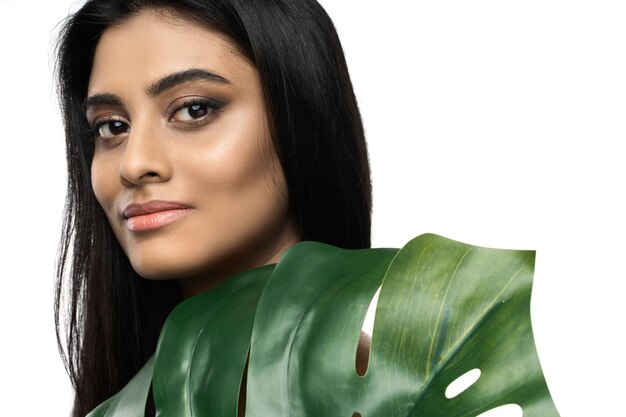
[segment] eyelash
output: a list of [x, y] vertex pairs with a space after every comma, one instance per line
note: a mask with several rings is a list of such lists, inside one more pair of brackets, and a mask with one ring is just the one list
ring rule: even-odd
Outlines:
[[[204, 97], [194, 97], [184, 101], [174, 109], [167, 112], [168, 122], [177, 123], [181, 129], [192, 129], [196, 127], [203, 126], [214, 118], [219, 110], [224, 106], [224, 104], [212, 99]], [[123, 118], [119, 116], [110, 116], [97, 121], [90, 130], [92, 138], [107, 141], [114, 139], [120, 135], [114, 135], [111, 137], [103, 137], [100, 133], [100, 129], [109, 123], [118, 122], [124, 123], [130, 129], [129, 123]], [[200, 106], [208, 108], [206, 113], [199, 118], [187, 121], [178, 121], [172, 120], [173, 116], [182, 110], [193, 107], [194, 106]]]
[[99, 139], [105, 141], [109, 141], [119, 136], [120, 135], [115, 135], [112, 137], [103, 137], [100, 133], [100, 129], [106, 125], [110, 123], [116, 122], [120, 122], [128, 126], [128, 124], [124, 118], [117, 116], [111, 116], [102, 119], [94, 123], [94, 126], [90, 130], [91, 136], [95, 139]]
[[204, 97], [192, 97], [194, 98], [187, 99], [173, 110], [170, 112], [168, 112], [168, 120], [181, 110], [195, 106], [205, 106], [208, 110], [206, 114], [200, 118], [193, 121], [183, 122], [192, 125], [203, 124], [204, 121], [205, 123], [205, 119], [210, 119], [215, 116], [215, 113], [221, 109], [225, 105], [215, 100]]

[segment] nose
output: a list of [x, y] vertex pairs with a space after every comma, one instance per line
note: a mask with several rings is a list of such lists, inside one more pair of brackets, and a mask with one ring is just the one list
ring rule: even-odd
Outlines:
[[123, 157], [121, 161], [119, 174], [121, 183], [125, 186], [129, 187], [138, 186], [143, 184], [163, 182], [169, 180], [172, 174], [172, 166], [168, 157], [164, 140], [164, 136], [159, 134], [159, 130], [155, 123], [151, 123], [147, 120], [133, 123], [126, 141], [126, 146]]

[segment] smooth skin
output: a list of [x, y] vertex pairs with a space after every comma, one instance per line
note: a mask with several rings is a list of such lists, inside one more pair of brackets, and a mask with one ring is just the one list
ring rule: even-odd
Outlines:
[[[179, 279], [185, 296], [192, 296], [212, 288], [235, 273], [276, 262], [288, 247], [303, 239], [288, 208], [288, 192], [285, 179], [271, 139], [258, 72], [239, 52], [237, 46], [222, 34], [165, 11], [148, 10], [105, 31], [97, 45], [89, 84], [86, 116], [93, 133], [95, 148], [91, 171], [93, 190], [133, 268], [145, 279]], [[152, 200], [176, 201], [190, 207], [185, 214], [167, 225], [151, 230], [132, 230], [122, 213], [129, 204], [147, 202]], [[356, 357], [356, 368], [362, 375], [367, 367], [369, 352], [369, 335], [362, 333]], [[241, 393], [240, 414], [245, 408], [245, 375]]]
[[[180, 279], [185, 295], [194, 295], [211, 288], [235, 273], [276, 262], [287, 248], [302, 239], [289, 210], [286, 183], [270, 137], [258, 73], [238, 52], [229, 40], [219, 33], [173, 16], [166, 12], [146, 11], [118, 26], [106, 30], [97, 46], [88, 91], [91, 103], [85, 115], [94, 131], [95, 149], [92, 165], [92, 184], [95, 195], [105, 212], [116, 236], [136, 271], [146, 279]], [[121, 213], [129, 203], [143, 203], [151, 200], [176, 201], [192, 207], [187, 215], [156, 230], [132, 231]], [[177, 81], [158, 87], [157, 82], [178, 73]], [[199, 76], [199, 71], [209, 72], [227, 81]]]

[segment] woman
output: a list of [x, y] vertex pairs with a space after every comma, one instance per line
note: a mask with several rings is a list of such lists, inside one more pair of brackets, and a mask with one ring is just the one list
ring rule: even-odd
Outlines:
[[[59, 84], [66, 127], [69, 187], [57, 289], [57, 320], [67, 312], [66, 339], [67, 366], [76, 390], [73, 416], [83, 416], [99, 404], [92, 416], [155, 414], [173, 416], [249, 415], [254, 416], [362, 415], [366, 416], [473, 415], [502, 406], [524, 407], [530, 416], [556, 416], [534, 348], [528, 312], [534, 252], [482, 249], [432, 235], [421, 235], [401, 249], [369, 249], [371, 190], [363, 130], [341, 47], [329, 17], [314, 0], [178, 0], [91, 0], [67, 21], [59, 47]], [[372, 347], [360, 331], [367, 307], [377, 289], [381, 288]], [[443, 390], [460, 376], [478, 370], [479, 379], [458, 399]], [[146, 400], [152, 382], [154, 401]]]
[[[341, 46], [329, 17], [314, 0], [232, 1], [92, 0], [67, 20], [59, 45], [58, 81], [66, 132], [69, 181], [56, 294], [56, 316], [59, 338], [76, 394], [73, 416], [82, 416], [123, 387], [152, 354], [163, 323], [172, 308], [184, 298], [208, 290], [235, 273], [277, 261], [284, 249], [301, 240], [314, 240], [346, 248], [367, 248], [370, 244], [371, 185], [363, 129]], [[59, 321], [65, 315], [65, 328]]]

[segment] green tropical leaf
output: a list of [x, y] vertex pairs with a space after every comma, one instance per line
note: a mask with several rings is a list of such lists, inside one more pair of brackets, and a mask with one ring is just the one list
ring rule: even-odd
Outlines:
[[[364, 417], [471, 417], [505, 404], [519, 404], [526, 417], [558, 417], [543, 376], [534, 344], [529, 310], [535, 252], [480, 248], [429, 234], [417, 237], [401, 249], [346, 250], [314, 242], [303, 242], [289, 248], [276, 266], [266, 266], [234, 276], [215, 289], [182, 302], [172, 313], [163, 328], [155, 356], [153, 386], [158, 417], [236, 417], [241, 382], [247, 357], [250, 352], [247, 380], [246, 417], [304, 417], [313, 416], [350, 417], [357, 413]], [[142, 415], [152, 374], [150, 362], [126, 388], [92, 412], [88, 417], [133, 417]], [[356, 373], [355, 358], [364, 318], [374, 294], [381, 287], [367, 372], [361, 376]], [[449, 384], [468, 371], [478, 368], [482, 372], [476, 382], [456, 397], [447, 398], [445, 392]]]
[[[339, 416], [351, 417], [356, 411], [363, 416], [396, 416], [449, 417], [474, 416], [503, 404], [514, 403], [522, 407], [525, 417], [558, 417], [545, 383], [533, 341], [529, 310], [535, 252], [479, 248], [430, 234], [417, 237], [398, 252], [390, 264], [380, 252], [347, 251], [312, 242], [298, 245], [282, 257], [259, 302], [253, 335], [248, 384], [248, 417]], [[361, 326], [372, 295], [382, 280], [382, 285], [374, 327], [368, 372], [363, 376], [356, 375], [355, 356]], [[453, 400], [445, 397], [446, 386], [474, 367], [482, 370], [481, 379]]]
[[366, 394], [362, 379], [356, 373], [355, 358], [363, 321], [371, 300], [382, 281], [390, 262], [397, 253], [396, 249], [345, 250], [315, 242], [304, 242], [290, 248], [282, 257], [264, 291], [258, 306], [253, 335], [248, 377], [246, 417], [294, 416], [352, 416], [356, 402]]
[[112, 417], [116, 416], [133, 417], [144, 417], [146, 401], [148, 395], [153, 373], [154, 361], [153, 355], [127, 385], [117, 394], [101, 404], [89, 413], [87, 417]]
[[241, 381], [246, 361], [255, 313], [258, 300], [273, 270], [273, 264], [249, 271], [230, 278], [215, 289], [189, 299], [177, 306], [164, 325], [157, 348], [153, 384], [153, 390], [157, 416], [169, 417], [198, 416], [236, 416]]

